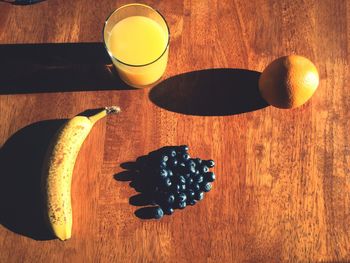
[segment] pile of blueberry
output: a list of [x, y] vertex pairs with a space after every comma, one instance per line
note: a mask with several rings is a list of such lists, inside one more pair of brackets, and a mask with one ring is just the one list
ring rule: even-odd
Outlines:
[[193, 205], [204, 198], [204, 193], [210, 191], [212, 187], [212, 183], [215, 179], [215, 174], [209, 170], [215, 165], [214, 160], [202, 160], [199, 158], [190, 158], [188, 151], [188, 146], [183, 145], [181, 146], [170, 146], [164, 147], [156, 151], [151, 152], [146, 156], [139, 157], [137, 161], [139, 173], [149, 175], [147, 181], [147, 185], [143, 184], [143, 192], [147, 192], [151, 197], [153, 204], [158, 205], [153, 209], [154, 213], [153, 217], [159, 219], [165, 214], [171, 215], [175, 209], [183, 209], [188, 205]]

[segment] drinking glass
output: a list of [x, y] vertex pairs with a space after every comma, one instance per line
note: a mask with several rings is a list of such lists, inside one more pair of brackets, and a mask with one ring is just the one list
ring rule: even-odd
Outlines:
[[[125, 5], [115, 10], [106, 20], [103, 31], [104, 43], [107, 51], [122, 80], [131, 86], [138, 88], [146, 87], [158, 81], [164, 73], [167, 65], [169, 45], [170, 35], [169, 28], [165, 19], [158, 11], [149, 6], [142, 4], [138, 4], [133, 4]], [[139, 16], [149, 18], [158, 24], [162, 30], [158, 31], [164, 34], [165, 43], [164, 41], [164, 46], [154, 59], [141, 64], [129, 63], [112, 53], [110, 43], [110, 38], [114, 27], [119, 21], [133, 16]], [[117, 39], [117, 41], [126, 41], [122, 37], [121, 39]], [[130, 42], [130, 36], [128, 36], [129, 40]]]

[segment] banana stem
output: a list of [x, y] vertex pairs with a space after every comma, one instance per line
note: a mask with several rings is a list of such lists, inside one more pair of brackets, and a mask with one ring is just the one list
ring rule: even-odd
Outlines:
[[96, 114], [92, 116], [88, 117], [93, 124], [95, 124], [97, 121], [110, 114], [119, 113], [121, 112], [121, 110], [119, 106], [109, 106], [111, 107], [106, 107], [102, 110]]

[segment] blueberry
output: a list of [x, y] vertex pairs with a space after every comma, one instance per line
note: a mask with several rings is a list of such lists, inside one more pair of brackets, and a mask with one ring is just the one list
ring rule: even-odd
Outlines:
[[212, 160], [208, 160], [207, 162], [206, 160], [206, 164], [209, 168], [213, 168], [215, 166], [215, 162]]
[[172, 183], [170, 179], [171, 178], [165, 178], [164, 183], [163, 181], [164, 186], [169, 187], [173, 184]]
[[154, 209], [154, 218], [159, 219], [163, 217], [164, 213], [162, 209], [163, 208], [157, 207]]
[[184, 162], [180, 162], [178, 166], [182, 167], [186, 167], [186, 164]]
[[204, 175], [204, 179], [208, 182], [213, 182], [216, 178], [214, 173], [213, 172], [209, 172]]
[[191, 185], [194, 181], [192, 177], [191, 179], [190, 177], [186, 179], [186, 181], [187, 185]]
[[200, 190], [200, 185], [198, 183], [194, 183], [196, 184], [193, 184], [191, 188], [193, 189], [191, 190], [198, 191]]
[[180, 187], [180, 191], [185, 191], [186, 189], [186, 185], [185, 184], [181, 184]]
[[186, 182], [186, 178], [184, 176], [180, 175], [178, 178], [178, 182], [181, 184], [185, 184]]
[[161, 169], [165, 169], [167, 167], [167, 163], [163, 161], [161, 161], [159, 166]]
[[161, 178], [167, 178], [168, 177], [168, 173], [167, 170], [163, 169], [161, 169], [159, 173]]
[[181, 187], [180, 186], [179, 184], [173, 184], [173, 189], [175, 192], [179, 192]]
[[166, 197], [166, 201], [169, 205], [170, 204], [174, 203], [175, 199], [175, 196], [172, 194], [170, 194]]
[[194, 191], [190, 189], [190, 190], [187, 191], [187, 195], [188, 199], [191, 199], [189, 200], [194, 199], [195, 195], [195, 192]]
[[205, 173], [209, 172], [209, 168], [208, 167], [204, 165], [204, 166], [201, 167], [202, 172]]
[[188, 146], [186, 145], [180, 145], [182, 146], [178, 146], [176, 150], [178, 154], [182, 155], [183, 154], [188, 152]]
[[205, 192], [209, 192], [211, 190], [212, 186], [210, 182], [205, 183], [204, 185], [202, 185], [201, 189]]
[[191, 166], [189, 170], [191, 174], [195, 174], [197, 170], [196, 169], [195, 167]]
[[189, 161], [190, 157], [188, 153], [186, 153], [182, 155], [183, 160], [187, 161], [188, 159]]
[[169, 215], [173, 214], [174, 210], [172, 207], [168, 206], [163, 208], [165, 214]]
[[174, 150], [170, 150], [169, 152], [169, 156], [174, 157], [176, 156], [176, 151]]
[[192, 199], [193, 200], [187, 200], [187, 204], [192, 206], [196, 204], [196, 200]]
[[179, 202], [178, 205], [178, 206], [180, 209], [184, 209], [186, 207], [186, 203], [184, 200], [183, 202]]
[[202, 191], [197, 191], [199, 192], [195, 192], [195, 194], [194, 199], [198, 201], [202, 200], [204, 197], [204, 192]]
[[182, 151], [187, 152], [188, 150], [188, 146], [186, 145], [180, 145], [178, 148], [179, 151]]
[[186, 179], [190, 178], [190, 173], [185, 173], [184, 176]]
[[204, 179], [202, 175], [196, 175], [195, 179], [194, 177], [195, 182], [200, 183], [202, 183]]
[[191, 160], [190, 159], [187, 163], [188, 168], [189, 167], [193, 167], [191, 166], [196, 167], [196, 165], [195, 161]]
[[168, 177], [172, 177], [173, 175], [173, 174], [172, 170], [167, 170], [168, 176]]
[[202, 162], [203, 161], [199, 158], [198, 158], [194, 159], [194, 160], [196, 164], [196, 165], [200, 165]]
[[178, 199], [181, 203], [182, 202], [186, 201], [187, 197], [185, 193], [181, 193], [178, 195]]
[[161, 154], [160, 160], [164, 162], [166, 162], [170, 159], [169, 158], [168, 156], [163, 154], [162, 156]]

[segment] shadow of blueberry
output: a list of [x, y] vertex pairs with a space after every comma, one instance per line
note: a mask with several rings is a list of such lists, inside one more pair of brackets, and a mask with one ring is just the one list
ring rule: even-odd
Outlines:
[[154, 189], [154, 185], [152, 181], [152, 174], [144, 171], [141, 174], [140, 162], [125, 162], [120, 165], [120, 167], [126, 170], [114, 175], [115, 180], [125, 182], [130, 182], [129, 186], [135, 189], [139, 194], [134, 195], [129, 198], [129, 204], [139, 207], [142, 206], [142, 208], [136, 210], [134, 215], [141, 219], [157, 219], [157, 208], [153, 193]]
[[212, 183], [215, 179], [215, 174], [208, 170], [216, 165], [213, 160], [202, 160], [199, 158], [190, 158], [188, 151], [188, 146], [184, 145], [180, 146], [167, 146], [140, 157], [133, 162], [126, 162], [119, 165], [125, 170], [113, 176], [117, 181], [130, 182], [129, 186], [135, 189], [139, 194], [130, 197], [129, 202], [132, 206], [142, 207], [135, 211], [135, 216], [144, 219], [158, 219], [162, 218], [164, 214], [171, 215], [175, 209], [183, 209], [188, 205], [194, 205], [204, 198], [204, 193], [210, 191], [212, 187]]

